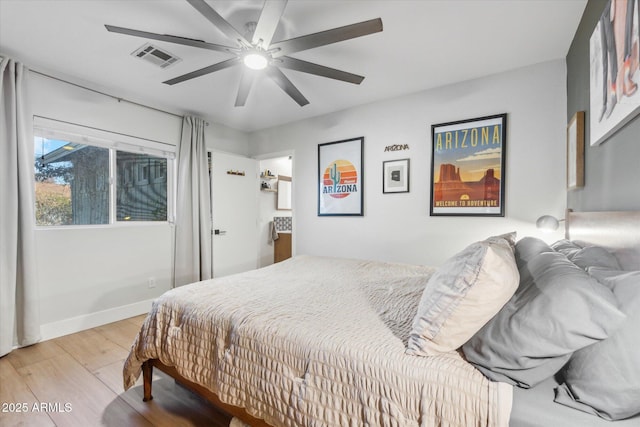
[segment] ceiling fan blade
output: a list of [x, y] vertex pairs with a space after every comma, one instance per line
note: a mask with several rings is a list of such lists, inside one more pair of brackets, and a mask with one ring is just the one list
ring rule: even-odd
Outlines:
[[244, 106], [246, 102], [249, 93], [255, 78], [255, 72], [252, 70], [244, 69], [242, 74], [235, 104], [236, 107]]
[[302, 94], [284, 74], [279, 68], [275, 67], [269, 67], [265, 69], [267, 75], [282, 89], [301, 106], [309, 104], [309, 102]]
[[251, 45], [235, 28], [212, 8], [203, 0], [186, 0], [217, 28], [226, 36], [230, 39], [237, 42], [241, 46], [250, 47]]
[[179, 83], [198, 77], [215, 72], [220, 70], [225, 69], [237, 64], [240, 59], [236, 57], [210, 66], [205, 67], [201, 69], [185, 74], [163, 82], [164, 83], [169, 85], [173, 85]]
[[111, 32], [150, 39], [179, 44], [228, 53], [233, 53], [238, 52], [241, 50], [236, 48], [214, 44], [198, 40], [183, 37], [164, 34], [159, 34], [116, 26], [109, 25], [105, 25], [106, 29]]
[[252, 42], [255, 46], [262, 40], [261, 45], [265, 50], [270, 44], [279, 22], [287, 3], [287, 0], [272, 0], [270, 1], [265, 1], [262, 11], [252, 38]]
[[346, 40], [355, 38], [382, 31], [383, 29], [382, 20], [378, 18], [337, 28], [295, 38], [274, 43], [269, 46], [269, 50], [273, 52], [271, 57], [278, 58], [293, 53]]
[[282, 61], [278, 66], [289, 69], [302, 72], [316, 75], [355, 84], [360, 84], [364, 79], [365, 77], [354, 74], [305, 61], [290, 57], [285, 56], [278, 59], [278, 61]]

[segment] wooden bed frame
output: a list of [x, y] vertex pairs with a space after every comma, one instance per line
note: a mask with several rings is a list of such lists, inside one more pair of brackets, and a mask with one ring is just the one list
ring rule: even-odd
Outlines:
[[227, 404], [221, 401], [216, 394], [206, 388], [187, 379], [180, 375], [174, 367], [167, 366], [157, 359], [150, 359], [142, 364], [143, 386], [143, 401], [146, 402], [153, 399], [152, 392], [152, 379], [154, 367], [158, 369], [171, 377], [182, 386], [205, 399], [216, 408], [229, 415], [237, 418], [243, 422], [253, 427], [272, 427], [263, 420], [254, 417], [241, 408]]
[[[605, 247], [619, 251], [623, 251], [623, 255], [640, 270], [640, 211], [577, 212], [567, 211], [566, 216], [566, 238], [572, 240]], [[272, 427], [264, 421], [249, 414], [242, 408], [223, 403], [215, 393], [198, 384], [192, 382], [180, 375], [174, 367], [167, 366], [157, 359], [150, 359], [143, 363], [142, 369], [143, 373], [144, 401], [150, 401], [152, 397], [152, 377], [154, 367], [160, 370], [174, 379], [184, 387], [207, 400], [215, 407], [227, 414], [236, 418], [253, 427]]]

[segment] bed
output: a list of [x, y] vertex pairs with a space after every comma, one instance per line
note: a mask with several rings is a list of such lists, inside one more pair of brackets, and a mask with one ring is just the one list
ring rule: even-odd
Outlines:
[[[142, 372], [145, 400], [152, 399], [152, 369], [160, 369], [228, 413], [253, 426], [349, 426], [372, 425], [397, 426], [530, 426], [531, 414], [556, 404], [541, 387], [529, 388], [523, 398], [519, 389], [506, 381], [491, 380], [459, 348], [498, 312], [518, 288], [518, 271], [506, 252], [513, 251], [515, 240], [505, 234], [474, 243], [437, 270], [424, 266], [307, 256], [299, 256], [265, 268], [173, 289], [157, 299], [132, 347], [123, 369], [125, 389], [131, 387]], [[470, 276], [461, 281], [457, 270], [465, 270], [485, 286], [498, 270], [498, 288], [458, 289]], [[634, 263], [637, 242], [621, 249], [626, 262]], [[449, 281], [457, 286], [455, 294], [432, 286]], [[638, 216], [622, 221], [638, 228]], [[481, 254], [480, 268], [467, 260]], [[566, 407], [568, 418], [579, 411]], [[439, 309], [437, 321], [428, 316]], [[478, 327], [459, 327], [470, 322]]]
[[[566, 238], [586, 247], [593, 245], [604, 247], [616, 256], [623, 270], [640, 272], [640, 212], [570, 212], [566, 213]], [[563, 381], [561, 373], [550, 377], [534, 387], [529, 389], [514, 387], [510, 427], [533, 427], [559, 425], [558, 421], [562, 420], [562, 427], [625, 427], [640, 426], [640, 416], [614, 421], [603, 419], [591, 413], [577, 410], [555, 402], [556, 391]], [[635, 334], [635, 343], [632, 347], [638, 360], [640, 353], [640, 334]], [[635, 381], [636, 397], [640, 390], [640, 383], [636, 374]], [[609, 366], [616, 364], [616, 360], [604, 360], [602, 365]], [[613, 393], [614, 399], [623, 397]], [[640, 281], [635, 280], [639, 288]]]

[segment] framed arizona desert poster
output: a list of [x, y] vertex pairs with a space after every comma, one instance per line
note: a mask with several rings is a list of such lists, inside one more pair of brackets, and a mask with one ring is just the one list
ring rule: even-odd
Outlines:
[[640, 82], [640, 69], [639, 65], [640, 49], [640, 39], [639, 0], [614, 1], [608, 0], [590, 40], [590, 145], [599, 145], [624, 126], [640, 113], [640, 91], [637, 86]]
[[504, 216], [504, 190], [506, 135], [506, 114], [490, 116], [432, 125], [432, 152], [431, 173], [432, 179], [430, 213], [433, 216]]
[[364, 137], [350, 139], [332, 142], [318, 145], [318, 216], [363, 216], [363, 149]]

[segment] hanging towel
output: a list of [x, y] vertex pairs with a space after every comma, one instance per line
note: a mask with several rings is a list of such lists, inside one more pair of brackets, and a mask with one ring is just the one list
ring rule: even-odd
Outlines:
[[272, 242], [278, 239], [280, 237], [279, 236], [275, 223], [275, 221], [271, 221], [270, 224], [270, 242]]

